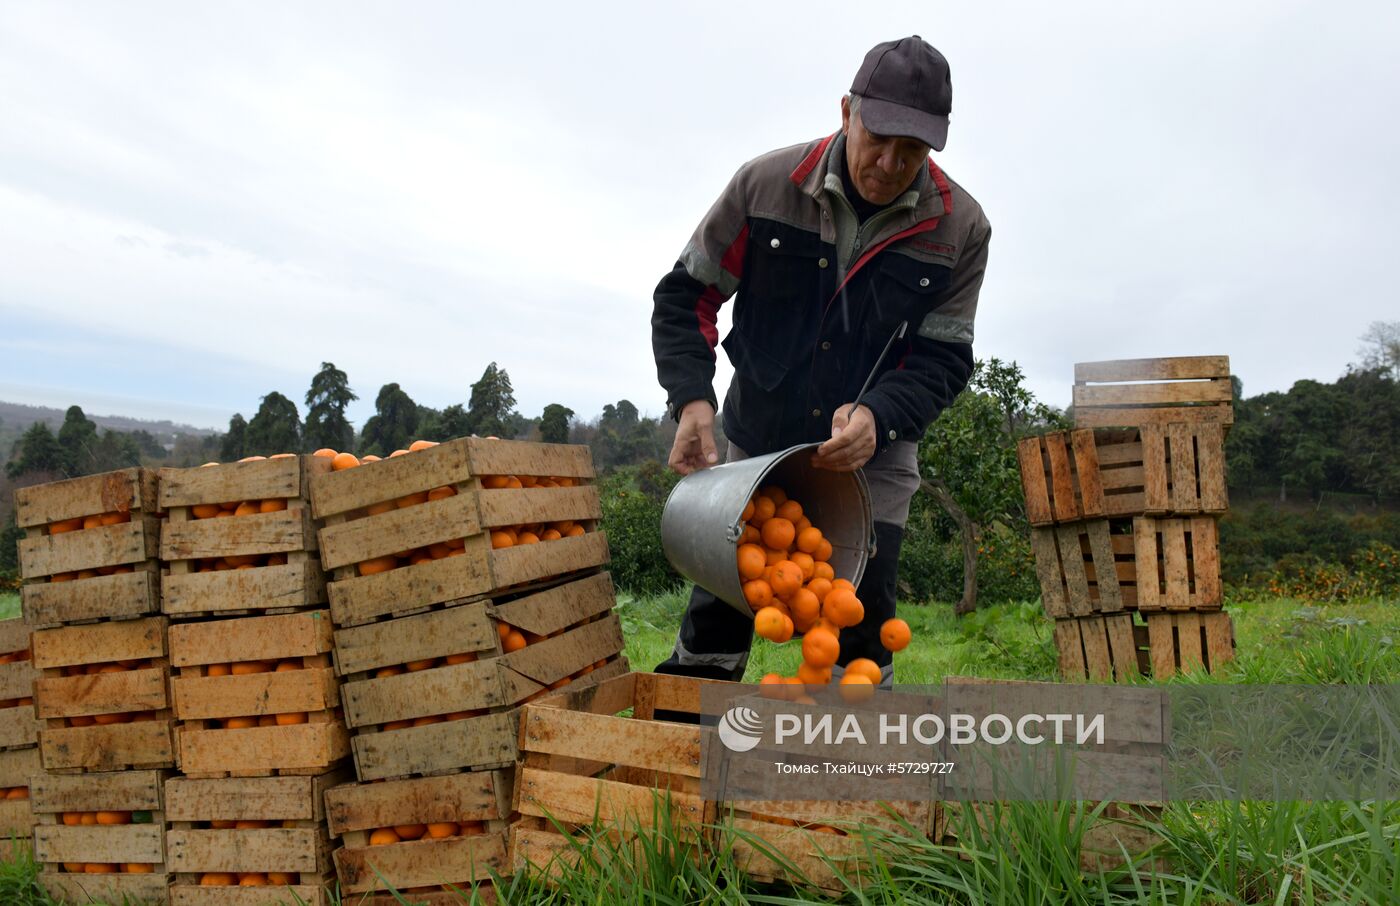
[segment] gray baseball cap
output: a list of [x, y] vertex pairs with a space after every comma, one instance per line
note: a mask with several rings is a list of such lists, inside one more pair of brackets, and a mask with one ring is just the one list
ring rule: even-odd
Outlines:
[[881, 43], [868, 52], [849, 90], [862, 98], [859, 115], [866, 128], [877, 134], [917, 138], [935, 150], [942, 150], [946, 143], [952, 99], [952, 91], [949, 66], [943, 54], [916, 35], [895, 41]]

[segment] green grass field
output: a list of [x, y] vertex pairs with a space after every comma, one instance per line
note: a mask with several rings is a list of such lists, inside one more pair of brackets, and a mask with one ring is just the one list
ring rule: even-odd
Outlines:
[[[875, 859], [871, 873], [851, 879], [841, 902], [856, 904], [1163, 904], [1392, 904], [1400, 901], [1400, 803], [1388, 802], [1172, 803], [1149, 825], [1163, 840], [1155, 850], [1110, 873], [1080, 872], [1077, 856], [1080, 839], [1098, 811], [1083, 803], [1011, 803], [999, 809], [991, 834], [961, 811], [950, 809], [950, 828], [958, 846], [937, 846], [915, 836], [864, 833]], [[1400, 630], [1400, 608], [1393, 600], [1313, 607], [1294, 600], [1276, 599], [1232, 604], [1238, 645], [1237, 661], [1215, 681], [1255, 683], [1380, 683], [1400, 681], [1400, 657], [1392, 641]], [[618, 848], [604, 830], [580, 848], [580, 864], [552, 886], [525, 874], [501, 882], [498, 892], [505, 903], [564, 904], [794, 903], [823, 901], [797, 889], [755, 885], [737, 869], [731, 856], [723, 852], [700, 859], [665, 826], [628, 848]], [[935, 683], [950, 675], [1054, 680], [1055, 664], [1050, 625], [1036, 603], [991, 606], [968, 618], [956, 620], [947, 606], [901, 607], [915, 640], [896, 660], [898, 683]], [[669, 654], [685, 599], [681, 593], [641, 599], [623, 594], [618, 603], [633, 669], [649, 670]], [[36, 867], [24, 857], [0, 865], [0, 905], [54, 906], [34, 885]], [[778, 646], [758, 640], [745, 679], [752, 682], [769, 671], [791, 674], [800, 656], [796, 643]], [[0, 595], [0, 615], [17, 612], [17, 597]]]

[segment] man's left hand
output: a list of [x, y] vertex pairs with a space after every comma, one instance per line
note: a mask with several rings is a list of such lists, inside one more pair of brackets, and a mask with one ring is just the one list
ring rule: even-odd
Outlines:
[[842, 406], [833, 414], [831, 439], [821, 445], [813, 456], [812, 462], [815, 467], [842, 472], [854, 471], [867, 463], [876, 451], [876, 430], [874, 416], [864, 404], [853, 411], [850, 403]]

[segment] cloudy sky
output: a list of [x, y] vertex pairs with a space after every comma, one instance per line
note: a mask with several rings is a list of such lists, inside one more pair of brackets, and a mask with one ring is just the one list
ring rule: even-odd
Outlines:
[[508, 369], [523, 413], [560, 401], [587, 418], [622, 397], [655, 414], [663, 409], [649, 346], [650, 293], [735, 167], [762, 152], [832, 132], [839, 124], [839, 100], [870, 45], [913, 32], [923, 35], [951, 59], [955, 92], [951, 139], [937, 161], [984, 205], [995, 230], [977, 325], [976, 354], [1020, 361], [1041, 398], [1065, 406], [1076, 360], [1227, 353], [1250, 395], [1344, 372], [1369, 321], [1400, 319], [1390, 266], [1400, 205], [1400, 5], [1270, 2], [937, 3], [559, 3], [34, 4], [4, 1], [0, 19], [0, 399], [221, 426], [273, 389], [300, 400], [322, 360], [346, 369], [361, 399], [350, 414], [361, 424], [380, 385], [397, 380], [417, 401], [438, 407], [462, 400], [490, 360]]

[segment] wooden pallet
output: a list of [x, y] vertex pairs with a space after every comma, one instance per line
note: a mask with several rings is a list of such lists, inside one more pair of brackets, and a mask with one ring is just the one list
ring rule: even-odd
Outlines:
[[658, 710], [699, 714], [701, 689], [717, 681], [656, 674], [628, 673], [580, 691], [562, 692], [524, 706], [520, 731], [521, 762], [517, 775], [514, 804], [522, 819], [512, 830], [514, 865], [520, 871], [531, 865], [553, 871], [578, 859], [573, 832], [596, 824], [623, 838], [655, 825], [658, 815], [669, 814], [677, 839], [696, 847], [697, 858], [718, 815], [716, 803], [701, 796], [703, 736], [713, 730], [696, 725], [655, 719]]
[[[39, 743], [45, 769], [51, 772], [120, 771], [174, 766], [168, 691], [169, 665], [166, 640], [167, 618], [158, 616], [38, 630], [33, 637], [34, 666], [43, 672], [35, 683], [35, 714], [47, 723], [39, 732]], [[112, 667], [121, 663], [130, 668], [136, 661], [146, 666], [111, 672], [85, 673], [88, 668]]]
[[1132, 525], [1126, 520], [1097, 519], [1085, 522], [1031, 529], [1031, 538], [1044, 609], [1047, 615], [1056, 618], [1104, 613], [1117, 613], [1136, 605], [1133, 535], [1128, 534]]
[[1139, 429], [1079, 429], [1025, 438], [1017, 446], [1028, 519], [1034, 527], [1099, 518], [1138, 515], [1221, 513], [1228, 508], [1224, 461], [1223, 431], [1218, 423], [1178, 423], [1144, 426]]
[[1217, 522], [1214, 516], [1195, 516], [1189, 518], [1137, 517], [1133, 524], [1135, 574], [1134, 585], [1135, 606], [1144, 613], [1163, 610], [1215, 610], [1222, 606], [1223, 599]]
[[1215, 673], [1221, 665], [1235, 658], [1235, 643], [1233, 625], [1227, 613], [1221, 611], [1202, 613], [1189, 612], [1167, 613], [1154, 613], [1146, 615], [1151, 654], [1152, 675], [1157, 678], [1166, 678], [1181, 672], [1204, 670], [1209, 673]]
[[1194, 356], [1189, 357], [1118, 360], [1076, 364], [1073, 397], [1075, 424], [1077, 428], [1132, 427], [1180, 422], [1215, 422], [1227, 430], [1233, 421], [1233, 390], [1228, 356]]
[[[32, 803], [37, 822], [34, 834], [36, 860], [43, 864], [38, 883], [55, 898], [84, 902], [91, 898], [104, 902], [121, 902], [124, 896], [135, 902], [169, 903], [165, 845], [166, 819], [164, 810], [163, 787], [167, 774], [159, 770], [76, 775], [36, 775], [32, 788]], [[71, 825], [64, 815], [103, 812], [131, 812], [131, 823], [104, 826], [86, 821]], [[133, 864], [152, 867], [150, 872], [120, 871], [96, 875], [75, 869], [77, 865], [90, 863], [113, 865], [124, 868]]]
[[[512, 770], [505, 769], [363, 784], [350, 784], [329, 790], [325, 797], [331, 833], [342, 840], [334, 855], [341, 893], [363, 894], [392, 888], [402, 891], [450, 885], [469, 892], [473, 883], [490, 878], [491, 873], [509, 876], [507, 820], [511, 817]], [[459, 825], [436, 829], [446, 836], [430, 839], [425, 832], [416, 839], [371, 846], [370, 837], [375, 829], [431, 825]]]
[[[24, 841], [26, 848], [32, 848], [33, 827], [35, 823], [30, 796], [27, 791], [23, 798], [0, 798], [0, 848], [14, 840]], [[0, 752], [0, 790], [29, 789], [35, 776], [42, 772], [38, 749], [31, 747]], [[8, 853], [9, 849], [0, 849], [0, 853]]]
[[[16, 491], [16, 520], [27, 536], [19, 542], [22, 606], [27, 621], [36, 629], [68, 623], [134, 617], [159, 612], [158, 561], [159, 523], [155, 472], [134, 468], [24, 488]], [[63, 523], [104, 515], [125, 521], [57, 533]]]
[[[358, 730], [352, 742], [360, 781], [509, 765], [516, 759], [517, 705], [567, 683], [588, 683], [626, 671], [621, 624], [613, 610], [615, 597], [609, 574], [600, 573], [500, 603], [485, 601], [336, 631], [337, 667], [347, 680], [342, 692], [347, 723]], [[504, 622], [537, 640], [517, 651], [504, 654], [498, 626]], [[475, 659], [450, 665], [437, 660], [453, 654]], [[404, 672], [404, 665], [427, 668]]]
[[[470, 601], [513, 588], [595, 569], [608, 561], [606, 537], [597, 527], [602, 511], [587, 447], [464, 438], [395, 458], [312, 478], [312, 512], [326, 523], [320, 534], [321, 560], [331, 579], [328, 595], [336, 626], [351, 626], [421, 611], [436, 605]], [[576, 521], [586, 533], [530, 545], [492, 549], [490, 531], [508, 525]], [[548, 475], [579, 482], [575, 487], [512, 489], [485, 488], [482, 477], [500, 475]], [[408, 558], [398, 557], [399, 567], [361, 576], [358, 564], [439, 546], [444, 556], [407, 566]], [[451, 496], [408, 505], [403, 504], [442, 487], [452, 489]], [[394, 500], [401, 503], [388, 512], [368, 513]]]
[[[308, 504], [310, 478], [330, 470], [330, 460], [308, 455], [188, 469], [160, 470], [160, 503], [169, 515], [161, 536], [161, 558], [169, 567], [162, 580], [162, 610], [175, 617], [246, 615], [256, 613], [282, 613], [325, 605], [324, 579], [315, 553], [317, 541]], [[266, 503], [271, 511], [221, 518], [208, 516], [218, 508], [236, 508], [239, 503]]]
[[[325, 792], [349, 779], [347, 770], [315, 776], [205, 779], [171, 778], [165, 787], [166, 807], [170, 828], [166, 836], [167, 861], [174, 878], [171, 895], [172, 906], [253, 906], [275, 899], [293, 900], [311, 906], [329, 906], [328, 888], [334, 879], [324, 801]], [[201, 885], [204, 874], [228, 873], [238, 880], [249, 873], [280, 882], [256, 889]], [[271, 873], [281, 873], [289, 877], [271, 878]]]
[[33, 663], [31, 653], [31, 627], [21, 619], [0, 620], [0, 750], [37, 746], [39, 723], [36, 718], [33, 701], [34, 683], [39, 674]]
[[1146, 647], [1145, 626], [1135, 623], [1132, 612], [1072, 617], [1055, 621], [1054, 637], [1059, 656], [1059, 666], [1062, 677], [1069, 681], [1089, 679], [1095, 681], [1123, 680], [1150, 673], [1150, 662]]
[[[331, 664], [332, 632], [327, 610], [177, 624], [170, 627], [171, 660], [180, 673], [171, 680], [175, 717], [181, 722], [178, 737], [179, 766], [190, 777], [249, 777], [324, 773], [349, 753], [348, 732], [340, 715], [339, 681]], [[247, 669], [251, 663], [258, 672], [232, 674], [235, 668]], [[228, 727], [230, 719], [240, 724], [245, 718], [254, 725]]]

